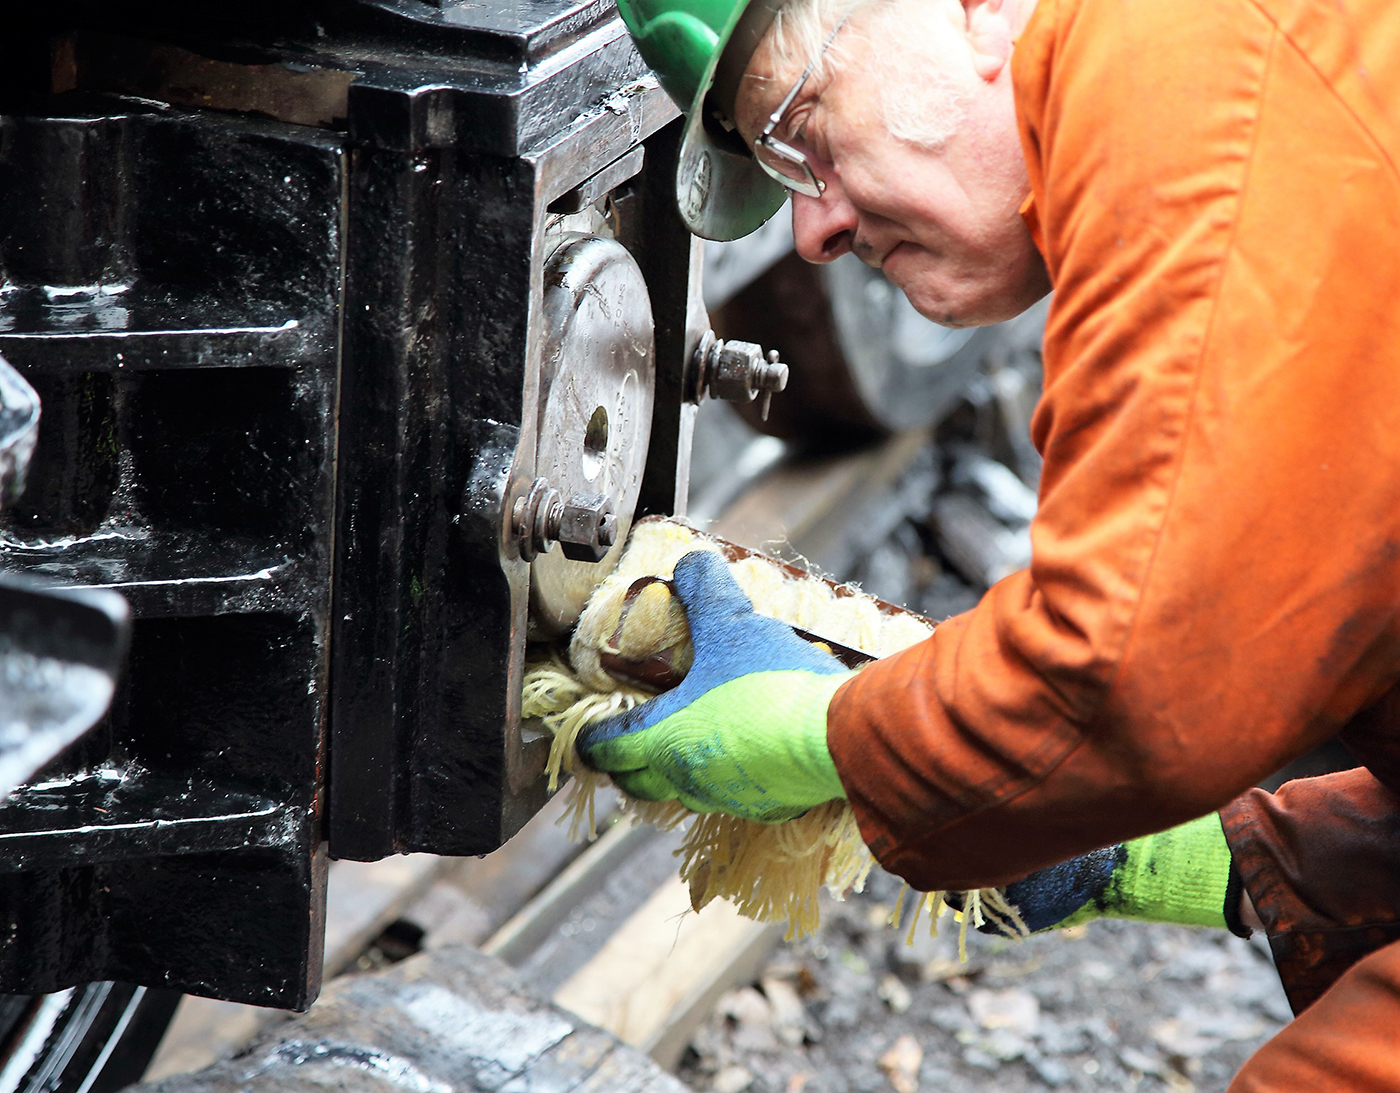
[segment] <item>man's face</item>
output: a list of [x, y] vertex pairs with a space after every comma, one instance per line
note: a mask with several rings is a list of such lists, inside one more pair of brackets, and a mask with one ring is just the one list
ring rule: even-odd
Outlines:
[[[810, 262], [827, 262], [849, 251], [884, 273], [925, 317], [948, 326], [984, 325], [1017, 315], [1050, 290], [1045, 268], [1018, 211], [1028, 189], [1007, 64], [986, 60], [997, 49], [993, 33], [975, 21], [986, 16], [979, 3], [964, 10], [961, 0], [919, 1], [924, 7], [915, 33], [894, 9], [862, 9], [837, 33], [822, 73], [808, 81], [775, 135], [801, 147], [827, 189], [819, 199], [792, 194], [793, 227], [798, 252]], [[801, 75], [803, 59], [785, 63], [774, 57], [771, 34], [760, 44], [741, 84], [736, 112], [741, 133], [751, 145], [772, 112]], [[892, 122], [912, 115], [946, 131], [946, 139], [916, 142], [891, 133]]]

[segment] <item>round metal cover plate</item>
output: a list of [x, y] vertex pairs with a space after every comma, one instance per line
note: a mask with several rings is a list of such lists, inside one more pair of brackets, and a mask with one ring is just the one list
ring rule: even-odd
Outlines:
[[610, 239], [574, 235], [557, 248], [545, 267], [539, 429], [536, 474], [547, 478], [566, 499], [572, 493], [605, 494], [615, 503], [618, 542], [598, 564], [567, 559], [557, 545], [531, 563], [531, 622], [536, 633], [551, 636], [566, 632], [576, 621], [592, 591], [616, 565], [634, 515], [649, 443], [654, 391], [654, 327], [649, 297], [641, 270], [625, 248]]

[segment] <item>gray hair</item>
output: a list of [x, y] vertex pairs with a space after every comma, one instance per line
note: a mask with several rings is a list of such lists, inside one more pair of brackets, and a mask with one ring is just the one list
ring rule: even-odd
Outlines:
[[[868, 35], [872, 31], [889, 40], [883, 32], [898, 28], [907, 40], [918, 41], [938, 16], [929, 0], [789, 0], [779, 9], [769, 33], [774, 61], [781, 67], [796, 67], [817, 61], [813, 75], [840, 70], [848, 52], [842, 49], [842, 39], [853, 32]], [[967, 88], [954, 76], [930, 64], [919, 49], [882, 50], [878, 58], [883, 77], [879, 98], [881, 120], [893, 136], [918, 146], [938, 149], [952, 137], [966, 117], [969, 100]], [[858, 26], [845, 29], [826, 52], [818, 57], [833, 28], [845, 20], [857, 20]]]

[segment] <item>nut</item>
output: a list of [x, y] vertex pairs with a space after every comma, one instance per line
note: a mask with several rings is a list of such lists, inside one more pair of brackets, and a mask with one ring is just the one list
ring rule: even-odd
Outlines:
[[605, 495], [579, 494], [572, 495], [562, 508], [555, 538], [559, 539], [566, 557], [575, 560], [593, 562], [601, 561], [615, 543], [617, 536], [617, 524], [613, 501]]

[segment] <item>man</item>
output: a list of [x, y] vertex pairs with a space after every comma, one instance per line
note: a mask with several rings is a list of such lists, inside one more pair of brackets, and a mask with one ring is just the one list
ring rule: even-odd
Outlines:
[[[999, 321], [1055, 288], [1045, 339], [1045, 390], [1032, 435], [1045, 460], [1031, 563], [918, 646], [853, 676], [804, 652], [755, 617], [718, 568], [692, 557], [676, 573], [698, 647], [685, 685], [590, 733], [583, 754], [631, 792], [773, 821], [845, 795], [879, 861], [920, 889], [1004, 886], [1037, 928], [1109, 913], [1266, 929], [1298, 1019], [1247, 1064], [1231, 1089], [1400, 1089], [1400, 690], [1400, 109], [1400, 8], [1380, 0], [1038, 0], [793, 0], [779, 17], [760, 0], [732, 7], [688, 0], [625, 0], [623, 10], [643, 53], [688, 115], [677, 195], [691, 229], [721, 238], [751, 230], [790, 196], [798, 251], [824, 262], [850, 250], [883, 270], [927, 317], [953, 325]], [[1271, 771], [1338, 734], [1366, 767], [1290, 784], [1274, 796], [1248, 788]]]

